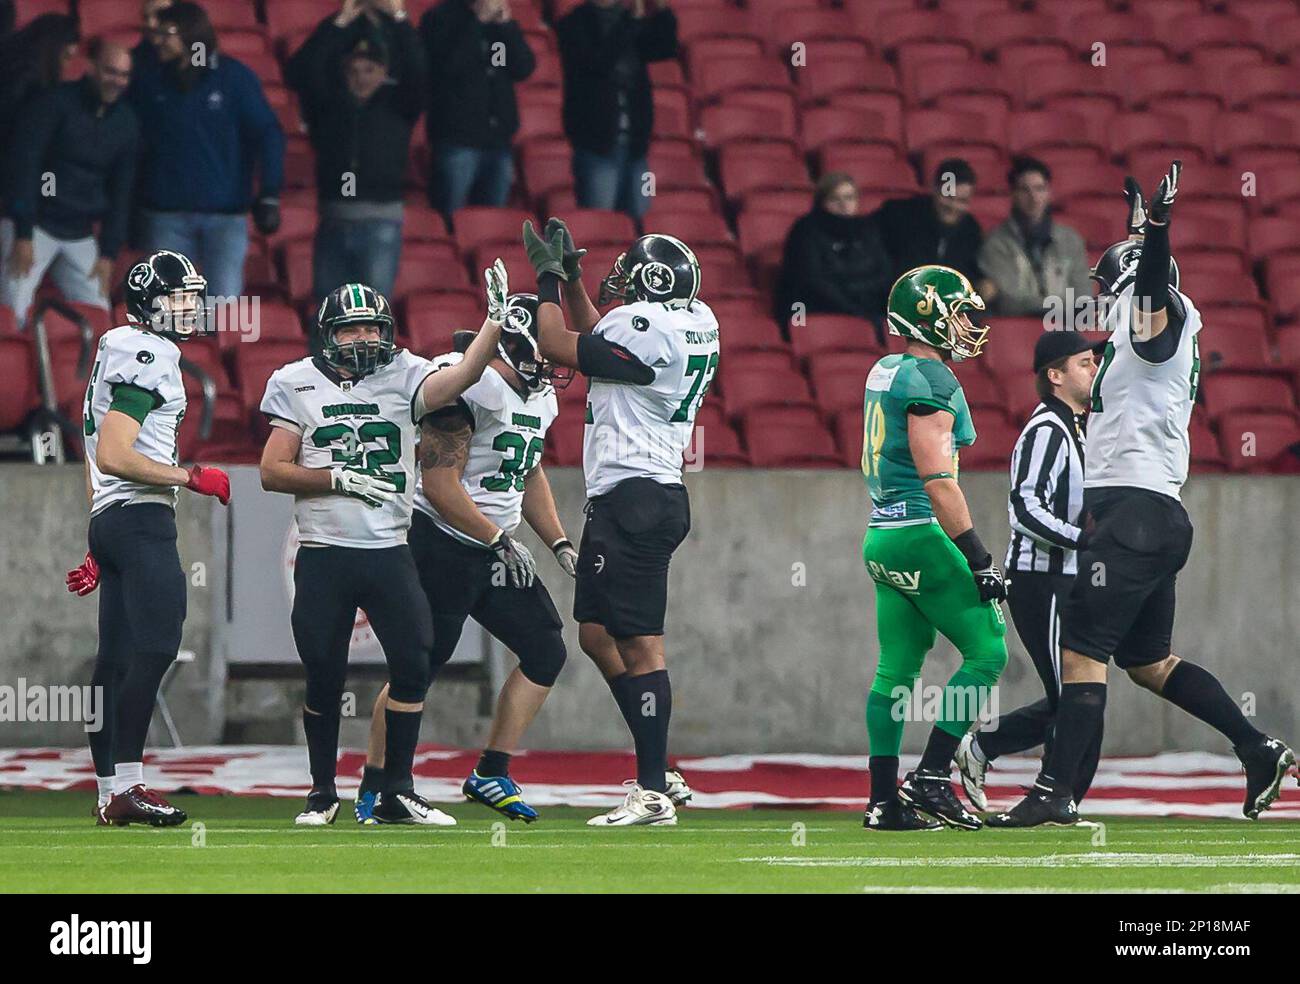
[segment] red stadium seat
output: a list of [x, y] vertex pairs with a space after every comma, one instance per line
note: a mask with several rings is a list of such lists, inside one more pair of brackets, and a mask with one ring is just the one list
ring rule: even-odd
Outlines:
[[1170, 21], [1170, 29], [1163, 38], [1175, 52], [1185, 55], [1195, 50], [1230, 48], [1261, 47], [1255, 42], [1250, 22], [1242, 18], [1221, 14], [1205, 14], [1199, 12], [1191, 16], [1180, 16]]
[[[1256, 310], [1226, 308], [1216, 313], [1204, 311], [1206, 329], [1198, 337], [1198, 341], [1202, 370], [1207, 373], [1223, 370], [1266, 370], [1272, 363], [1264, 317]], [[1233, 319], [1232, 311], [1240, 311], [1245, 317], [1240, 320]]]
[[841, 467], [842, 459], [828, 430], [819, 422], [815, 421], [805, 426], [766, 421], [761, 415], [745, 423], [745, 431], [751, 464], [755, 467], [768, 468], [808, 468]]
[[863, 415], [861, 407], [837, 412], [832, 422], [832, 428], [840, 454], [842, 465], [853, 470], [860, 470], [864, 441]]
[[[1056, 26], [1054, 19], [1046, 14], [1007, 10], [1005, 3], [996, 15], [983, 14], [964, 3], [963, 8], [965, 15], [960, 32], [978, 51], [992, 55], [1005, 45], [1027, 42], [1044, 43], [1054, 37]], [[1069, 46], [1062, 40], [1061, 47], [1067, 51]]]
[[940, 144], [967, 143], [975, 145], [987, 144], [996, 148], [1001, 148], [1001, 138], [984, 132], [985, 122], [957, 112], [935, 109], [912, 110], [904, 120], [904, 138], [908, 149], [914, 153], [921, 152], [931, 145]]
[[976, 424], [977, 438], [973, 445], [959, 450], [960, 468], [964, 471], [984, 471], [1007, 472], [1013, 451], [1020, 432], [1019, 426], [1000, 414], [985, 413]]
[[429, 358], [452, 350], [452, 332], [459, 330], [477, 330], [483, 322], [484, 315], [482, 303], [475, 296], [456, 293], [415, 293], [406, 298], [403, 326], [413, 352]]
[[1292, 414], [1283, 413], [1232, 412], [1221, 416], [1217, 421], [1221, 448], [1231, 471], [1259, 472], [1268, 470], [1281, 458], [1294, 456], [1300, 443], [1300, 424]]
[[962, 369], [958, 378], [964, 392], [968, 404], [973, 408], [990, 408], [1004, 411], [1008, 404], [1005, 388], [997, 377], [979, 369], [977, 363], [969, 369]]
[[1248, 227], [1248, 239], [1251, 253], [1256, 260], [1265, 261], [1274, 254], [1300, 252], [1300, 217], [1293, 215], [1283, 216], [1260, 216], [1251, 220]]
[[1036, 110], [1028, 110], [1012, 114], [1007, 121], [1008, 147], [1013, 153], [1026, 153], [1037, 154], [1047, 149], [1063, 147], [1096, 146], [1089, 134], [1087, 120], [1074, 114]]
[[528, 212], [518, 209], [483, 206], [467, 206], [454, 213], [452, 221], [456, 241], [462, 251], [469, 252], [482, 245], [502, 243], [516, 245], [521, 244], [523, 221], [532, 219], [536, 227], [538, 223], [537, 217]]
[[1238, 411], [1259, 412], [1263, 411], [1296, 414], [1296, 405], [1292, 385], [1283, 376], [1252, 373], [1219, 372], [1209, 373], [1202, 377], [1202, 386], [1205, 397], [1205, 406], [1212, 417], [1216, 419], [1227, 413]]
[[631, 218], [622, 212], [594, 209], [577, 209], [565, 214], [564, 218], [576, 243], [584, 247], [590, 244], [612, 244], [624, 248], [637, 238], [636, 228]]
[[829, 145], [876, 143], [892, 148], [894, 144], [893, 138], [888, 133], [886, 120], [881, 114], [832, 106], [804, 108], [801, 117], [801, 129], [804, 150], [810, 153], [824, 153]]
[[[36, 371], [33, 356], [32, 342], [30, 338], [12, 333], [0, 332], [0, 363], [6, 367], [7, 384], [0, 390], [0, 432], [15, 430], [39, 404]], [[13, 314], [5, 309], [0, 309], [9, 313], [11, 323]]]
[[1021, 318], [996, 317], [988, 319], [990, 329], [986, 346], [982, 358], [987, 368], [1003, 379], [1013, 378], [1019, 375], [1027, 375], [1032, 371], [1033, 349], [1037, 339], [1043, 333], [1043, 323], [1041, 318]]
[[896, 51], [907, 42], [929, 42], [937, 38], [946, 38], [948, 44], [959, 44], [968, 52], [974, 49], [970, 44], [951, 37], [953, 25], [951, 15], [935, 11], [901, 10], [885, 12], [874, 23], [873, 37], [882, 51], [888, 54]]
[[734, 245], [736, 240], [722, 216], [715, 212], [690, 211], [665, 207], [656, 201], [643, 220], [643, 226], [648, 232], [661, 231], [668, 232], [685, 242], [693, 248], [708, 245]]
[[237, 346], [233, 351], [234, 368], [245, 420], [256, 420], [260, 415], [257, 411], [265, 392], [267, 382], [272, 373], [283, 366], [308, 354], [308, 347], [305, 340], [301, 343], [265, 340]]
[[716, 101], [728, 93], [736, 91], [750, 92], [756, 90], [771, 89], [783, 92], [791, 92], [793, 87], [781, 63], [772, 58], [763, 56], [725, 57], [707, 60], [692, 61], [692, 91], [696, 99], [703, 101]]
[[712, 148], [720, 148], [731, 142], [771, 142], [782, 143], [797, 151], [798, 146], [793, 118], [786, 119], [773, 114], [768, 108], [742, 103], [707, 106], [701, 113], [700, 120], [705, 144]]
[[953, 93], [981, 93], [998, 95], [1010, 104], [1012, 96], [1003, 73], [991, 66], [979, 63], [951, 63], [941, 61], [925, 63], [910, 81], [906, 93], [915, 106], [931, 106], [938, 97]]
[[403, 244], [393, 294], [394, 299], [400, 299], [418, 290], [456, 289], [466, 286], [466, 273], [454, 247], [448, 242], [409, 242]]
[[676, 9], [678, 39], [682, 42], [688, 44], [702, 38], [731, 37], [742, 37], [761, 42], [763, 35], [752, 28], [743, 17], [738, 17], [733, 6], [715, 5]]
[[325, 0], [274, 0], [266, 5], [268, 32], [275, 38], [286, 38], [297, 32], [313, 30], [321, 21], [337, 12], [337, 6]]
[[[789, 344], [783, 339], [769, 312], [755, 309], [749, 302], [718, 300], [710, 304], [721, 326], [721, 342], [724, 360], [729, 360], [733, 352], [754, 351], [777, 351], [789, 354]], [[731, 303], [745, 304], [740, 315], [729, 314], [726, 305]]]
[[1291, 123], [1282, 118], [1255, 114], [1225, 113], [1215, 119], [1213, 126], [1213, 147], [1215, 155], [1224, 159], [1235, 153], [1260, 148], [1285, 148], [1290, 151], [1300, 146]]
[[750, 459], [734, 430], [724, 422], [720, 420], [705, 424], [697, 420], [692, 442], [687, 454], [688, 460], [705, 469], [716, 468], [747, 467]]
[[740, 215], [738, 223], [740, 249], [747, 256], [753, 256], [772, 246], [782, 247], [793, 223], [798, 215], [787, 212], [767, 211], [746, 208]]
[[1300, 203], [1300, 169], [1293, 164], [1275, 164], [1251, 170], [1254, 177], [1253, 185], [1254, 197], [1248, 197], [1246, 201], [1248, 206], [1260, 211], [1273, 212], [1284, 206]]
[[823, 363], [818, 372], [811, 377], [818, 405], [828, 417], [835, 417], [839, 412], [856, 409], [860, 412], [863, 405], [866, 376], [869, 368], [865, 363], [861, 365], [844, 364], [834, 365]]
[[774, 373], [765, 369], [753, 370], [730, 370], [723, 365], [721, 383], [725, 398], [727, 415], [735, 420], [757, 407], [786, 406], [811, 408], [815, 405], [807, 382], [802, 375], [792, 370], [782, 373]]
[[882, 353], [882, 348], [876, 337], [874, 326], [866, 320], [855, 316], [818, 313], [809, 313], [805, 325], [790, 325], [790, 336], [795, 356], [805, 362], [813, 356], [834, 352], [853, 354]]
[[805, 103], [827, 101], [838, 94], [851, 91], [868, 92], [876, 91], [895, 92], [898, 87], [898, 80], [894, 67], [884, 62], [840, 58], [828, 60], [824, 59], [809, 60], [805, 65], [797, 66], [794, 73], [800, 99]]
[[894, 148], [884, 145], [832, 145], [825, 148], [821, 155], [821, 172], [842, 171], [849, 173], [861, 190], [876, 189], [917, 189], [916, 173], [907, 159]]
[[811, 193], [811, 185], [804, 164], [797, 158], [782, 156], [753, 156], [737, 154], [729, 156], [723, 155], [720, 169], [723, 188], [728, 198], [734, 201], [743, 201], [752, 191], [777, 189]]

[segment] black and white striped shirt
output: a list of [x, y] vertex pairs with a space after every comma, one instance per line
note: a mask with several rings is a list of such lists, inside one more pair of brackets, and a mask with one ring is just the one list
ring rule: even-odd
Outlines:
[[1037, 406], [1018, 438], [1012, 456], [1010, 470], [1009, 516], [1012, 534], [1006, 558], [1007, 570], [1073, 575], [1077, 572], [1076, 550], [1082, 530], [1084, 471], [1084, 429], [1082, 416], [1076, 416], [1064, 402], [1052, 397]]

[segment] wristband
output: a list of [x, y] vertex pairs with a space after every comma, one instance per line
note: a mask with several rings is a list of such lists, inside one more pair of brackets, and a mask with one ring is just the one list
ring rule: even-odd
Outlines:
[[953, 543], [961, 551], [972, 571], [986, 568], [992, 564], [992, 556], [983, 545], [973, 527], [953, 539]]
[[549, 302], [559, 305], [561, 301], [561, 285], [562, 281], [559, 275], [552, 273], [544, 273], [538, 276], [538, 295], [539, 303]]
[[561, 546], [567, 546], [571, 548], [573, 547], [572, 542], [566, 537], [561, 537], [551, 544], [550, 548], [554, 554]]

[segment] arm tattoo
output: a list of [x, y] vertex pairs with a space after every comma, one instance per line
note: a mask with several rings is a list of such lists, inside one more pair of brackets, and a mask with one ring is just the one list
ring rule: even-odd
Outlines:
[[422, 419], [419, 462], [422, 469], [446, 467], [463, 468], [468, 458], [468, 450], [473, 431], [470, 425], [458, 418], [430, 416]]

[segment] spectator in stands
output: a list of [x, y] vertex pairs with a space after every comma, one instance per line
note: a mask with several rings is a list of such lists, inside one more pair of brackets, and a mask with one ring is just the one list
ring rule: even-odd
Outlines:
[[147, 62], [157, 61], [158, 49], [165, 37], [160, 28], [158, 13], [171, 6], [174, 0], [141, 0], [141, 39], [131, 51], [137, 68]]
[[880, 224], [885, 245], [892, 261], [894, 278], [917, 266], [938, 263], [957, 269], [974, 282], [979, 280], [980, 274], [977, 259], [982, 237], [978, 223], [969, 211], [976, 182], [975, 172], [968, 162], [957, 157], [940, 161], [935, 171], [930, 192], [906, 198], [888, 200], [874, 213]]
[[[564, 129], [574, 148], [573, 165], [577, 203], [582, 207], [617, 209], [639, 218], [650, 205], [643, 180], [647, 172], [646, 158], [653, 126], [653, 102], [647, 63], [677, 56], [676, 18], [664, 0], [588, 0], [558, 22], [556, 30], [564, 77]], [[646, 10], [647, 1], [654, 5], [652, 13]]]
[[1010, 316], [1037, 316], [1055, 304], [1065, 312], [1067, 297], [1070, 311], [1091, 297], [1090, 269], [1083, 238], [1073, 229], [1054, 220], [1051, 211], [1051, 172], [1045, 163], [1031, 157], [1015, 157], [1008, 175], [1011, 194], [1011, 216], [988, 234], [979, 253], [979, 266], [987, 279], [980, 292], [994, 313]]
[[[12, 308], [20, 321], [26, 317], [37, 287], [48, 270], [65, 299], [108, 309], [113, 261], [126, 236], [139, 133], [136, 115], [122, 98], [131, 78], [131, 54], [121, 45], [91, 42], [91, 69], [82, 79], [63, 83], [29, 103], [17, 124], [23, 138], [14, 144], [10, 165], [7, 218], [0, 226], [0, 253], [6, 260], [0, 283], [0, 302]], [[98, 246], [93, 232], [96, 223], [100, 224]]]
[[420, 26], [430, 69], [430, 111], [425, 119], [434, 161], [430, 190], [432, 203], [449, 217], [465, 204], [505, 206], [513, 180], [511, 144], [520, 124], [514, 86], [532, 75], [537, 63], [522, 31], [513, 19], [509, 0], [445, 0], [424, 14]]
[[879, 341], [884, 344], [883, 319], [889, 290], [892, 284], [890, 258], [885, 250], [877, 224], [871, 217], [858, 214], [859, 192], [850, 175], [834, 171], [823, 176], [816, 186], [813, 209], [795, 222], [786, 239], [777, 296], [777, 319], [786, 332], [792, 315], [799, 312], [795, 305], [803, 304], [803, 311], [847, 314], [871, 321]]
[[0, 43], [0, 126], [0, 169], [6, 167], [11, 155], [11, 138], [15, 137], [14, 126], [26, 103], [46, 91], [51, 90], [61, 82], [64, 69], [77, 54], [79, 31], [76, 19], [64, 14], [49, 13], [38, 16]]
[[[238, 60], [219, 53], [216, 33], [200, 5], [180, 0], [157, 13], [160, 35], [157, 64], [138, 65], [128, 95], [140, 119], [143, 138], [138, 192], [142, 213], [142, 243], [147, 250], [169, 249], [184, 253], [205, 273], [213, 297], [234, 297], [242, 293], [244, 264], [248, 243], [247, 214], [251, 208], [255, 227], [265, 235], [279, 229], [279, 193], [283, 179], [284, 137], [255, 74]], [[253, 195], [253, 163], [259, 171], [260, 193]]]
[[317, 301], [345, 282], [361, 281], [386, 295], [391, 294], [400, 256], [403, 215], [403, 179], [413, 127], [421, 111], [426, 84], [424, 58], [418, 33], [407, 21], [348, 0], [339, 14], [322, 22], [290, 61], [285, 75], [299, 95], [316, 159], [316, 182], [320, 213], [313, 254], [313, 291]]

